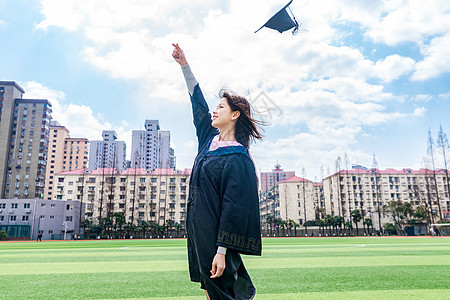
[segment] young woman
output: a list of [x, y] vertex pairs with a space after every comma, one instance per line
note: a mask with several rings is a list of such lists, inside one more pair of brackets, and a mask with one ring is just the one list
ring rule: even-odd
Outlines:
[[197, 81], [192, 73], [182, 50], [177, 44], [173, 44], [174, 48], [172, 55], [176, 62], [180, 64], [185, 77], [192, 105], [194, 123], [198, 140], [198, 153], [194, 162], [189, 185], [189, 193], [186, 226], [190, 278], [193, 282], [201, 282], [201, 288], [206, 290], [206, 299], [252, 299], [255, 294], [255, 289], [239, 254], [261, 255], [261, 241], [259, 207], [256, 171], [248, 150], [251, 139], [262, 139], [258, 125], [262, 124], [251, 117], [251, 106], [246, 99], [226, 91], [219, 92], [221, 99], [212, 116]]

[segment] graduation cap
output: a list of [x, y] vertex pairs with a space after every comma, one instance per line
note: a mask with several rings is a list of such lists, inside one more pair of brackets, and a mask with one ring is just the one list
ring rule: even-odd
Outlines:
[[[271, 18], [262, 26], [256, 31], [254, 32], [257, 33], [261, 28], [266, 27], [279, 31], [281, 33], [290, 29], [293, 28], [292, 34], [294, 34], [298, 31], [299, 25], [291, 11], [289, 7], [293, 0], [292, 0], [286, 5]], [[292, 15], [292, 17], [288, 14], [287, 10], [288, 8]]]

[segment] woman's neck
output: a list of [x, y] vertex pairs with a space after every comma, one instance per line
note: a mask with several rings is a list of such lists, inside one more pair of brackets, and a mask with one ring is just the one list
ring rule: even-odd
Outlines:
[[224, 128], [220, 129], [219, 140], [220, 141], [236, 141], [235, 134], [235, 130], [234, 126], [229, 128]]

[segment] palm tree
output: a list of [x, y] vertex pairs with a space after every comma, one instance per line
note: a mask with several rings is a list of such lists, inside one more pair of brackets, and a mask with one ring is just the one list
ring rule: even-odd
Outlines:
[[105, 217], [102, 219], [103, 223], [102, 221], [104, 228], [104, 230], [107, 232], [108, 238], [111, 236], [111, 231], [113, 223], [112, 219], [108, 217]]
[[287, 221], [287, 225], [289, 232], [289, 237], [291, 234], [291, 230], [293, 226], [294, 228], [295, 221], [291, 220], [293, 219], [288, 219]]
[[147, 232], [149, 228], [149, 225], [146, 221], [142, 221], [141, 224], [141, 226], [140, 226], [142, 230], [142, 231], [145, 239], [147, 236]]
[[171, 230], [174, 225], [174, 221], [172, 219], [168, 219], [167, 221], [166, 219], [166, 226], [167, 234], [166, 236], [170, 235], [169, 234], [170, 229]]
[[157, 223], [153, 223], [152, 226], [153, 230], [154, 228], [155, 234], [159, 236], [159, 235], [164, 233], [165, 230], [165, 226], [164, 225], [160, 225]]
[[299, 224], [294, 221], [293, 220], [294, 231], [294, 235], [297, 236], [296, 229], [297, 228], [299, 227]]
[[91, 225], [92, 227], [92, 223], [91, 219], [85, 218], [86, 219], [82, 220], [81, 225], [83, 229], [84, 233], [84, 237], [85, 239], [87, 235], [87, 231], [90, 231]]
[[279, 229], [281, 225], [282, 221], [282, 219], [280, 218], [275, 218], [274, 221], [274, 226], [276, 226], [277, 230], [277, 236], [280, 236]]
[[334, 216], [333, 221], [333, 227], [335, 227], [335, 231], [337, 232], [337, 228], [340, 228], [341, 236], [342, 234], [342, 226], [344, 222], [344, 218], [340, 216]]
[[353, 228], [352, 222], [350, 221], [348, 221], [344, 223], [344, 226], [347, 230], [348, 228], [349, 234], [350, 236], [351, 231]]
[[356, 230], [356, 235], [359, 235], [358, 228], [358, 222], [361, 221], [362, 217], [360, 212], [359, 209], [356, 209], [351, 212], [352, 219], [355, 224]]
[[365, 218], [363, 222], [363, 225], [364, 223], [367, 227], [367, 228], [369, 232], [369, 227], [371, 227], [372, 228], [372, 232], [373, 234], [373, 224], [372, 219], [368, 218]]
[[283, 220], [281, 220], [280, 225], [282, 228], [283, 232], [283, 236], [285, 236], [285, 229], [287, 226], [287, 221]]
[[325, 226], [327, 226], [328, 227], [329, 235], [331, 235], [331, 230], [333, 223], [334, 217], [329, 214], [327, 214], [325, 218]]
[[268, 214], [266, 218], [267, 227], [268, 225], [270, 229], [270, 236], [272, 236], [273, 232], [273, 227], [274, 221], [275, 219], [273, 214]]
[[113, 217], [116, 228], [120, 229], [119, 230], [119, 235], [122, 235], [122, 228], [125, 223], [125, 216], [123, 216], [123, 214], [117, 212], [113, 214]]
[[184, 228], [183, 227], [180, 223], [176, 222], [175, 221], [174, 227], [177, 233], [177, 237], [181, 236], [180, 235], [180, 231]]
[[126, 236], [130, 237], [132, 232], [134, 232], [134, 230], [135, 226], [130, 222], [129, 222], [124, 225], [124, 229], [127, 233]]

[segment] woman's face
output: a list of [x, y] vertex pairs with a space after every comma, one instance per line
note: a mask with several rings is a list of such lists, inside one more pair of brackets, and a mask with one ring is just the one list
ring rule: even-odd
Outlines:
[[216, 108], [213, 112], [212, 121], [212, 126], [219, 129], [228, 127], [233, 124], [235, 123], [239, 116], [239, 112], [235, 111], [233, 112], [230, 107], [226, 98], [222, 98]]

